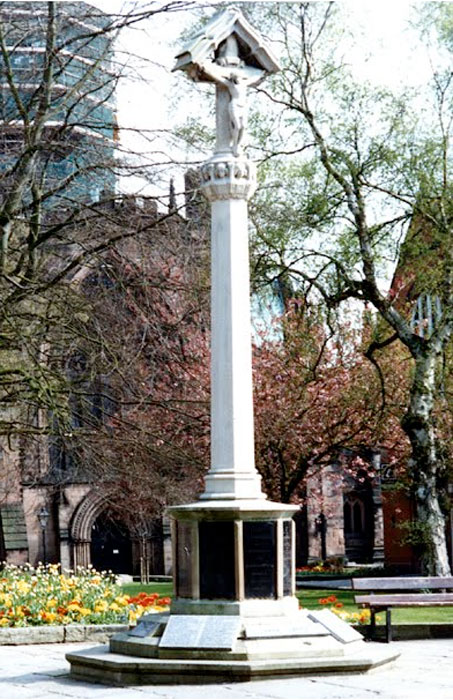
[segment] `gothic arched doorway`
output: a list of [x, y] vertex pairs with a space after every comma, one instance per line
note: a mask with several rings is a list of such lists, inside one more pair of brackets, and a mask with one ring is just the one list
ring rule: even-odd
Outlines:
[[[141, 574], [143, 553], [140, 540], [140, 532], [133, 532], [114, 511], [110, 505], [114, 494], [92, 490], [84, 497], [75, 510], [69, 527], [72, 546], [72, 564], [74, 568], [78, 566], [86, 567], [90, 564], [100, 571], [111, 569], [115, 573], [123, 573], [135, 575]], [[146, 556], [150, 573], [159, 574], [164, 573], [164, 534], [162, 520], [158, 518], [150, 521], [146, 530]], [[170, 543], [167, 537], [168, 547]]]
[[99, 571], [110, 570], [114, 573], [128, 574], [132, 574], [132, 544], [130, 534], [126, 526], [107, 509], [101, 512], [97, 517], [92, 526], [91, 535], [91, 562], [95, 569]]
[[374, 522], [373, 505], [371, 489], [366, 487], [359, 490], [353, 491], [345, 495], [344, 500], [344, 524], [345, 554], [349, 561], [360, 563], [366, 563], [372, 561], [374, 540]]

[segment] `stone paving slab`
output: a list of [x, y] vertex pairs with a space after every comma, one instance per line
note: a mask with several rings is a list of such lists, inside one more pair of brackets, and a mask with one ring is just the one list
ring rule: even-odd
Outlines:
[[408, 698], [449, 699], [453, 698], [453, 643], [449, 640], [431, 639], [392, 643], [393, 647], [402, 654], [392, 666], [365, 674], [317, 676], [313, 675], [294, 678], [209, 685], [203, 685], [110, 687], [74, 680], [69, 675], [65, 654], [71, 651], [78, 651], [91, 645], [80, 643], [50, 645], [42, 644], [23, 647], [2, 647], [0, 651], [0, 700], [14, 700], [34, 698], [38, 700], [80, 699], [145, 700], [153, 698], [183, 700], [187, 699], [252, 700], [264, 699], [274, 700], [295, 698], [333, 700], [337, 698], [403, 700]]

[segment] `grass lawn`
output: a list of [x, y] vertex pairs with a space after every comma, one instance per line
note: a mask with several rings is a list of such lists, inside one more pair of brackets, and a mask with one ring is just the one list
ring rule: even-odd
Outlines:
[[[405, 623], [453, 623], [453, 605], [452, 607], [438, 608], [434, 607], [428, 608], [416, 608], [398, 609], [392, 610], [392, 624]], [[297, 596], [302, 606], [308, 608], [317, 608], [322, 607], [318, 602], [320, 598], [326, 598], [331, 595], [335, 595], [338, 601], [343, 604], [345, 612], [356, 612], [360, 609], [354, 604], [354, 593], [350, 590], [305, 589], [297, 592]], [[385, 624], [385, 613], [382, 613], [377, 617], [381, 624]]]
[[132, 597], [143, 591], [147, 593], [158, 593], [162, 597], [173, 596], [173, 586], [171, 582], [157, 583], [153, 582], [149, 584], [133, 583], [122, 584], [122, 588], [124, 593]]
[[[401, 609], [392, 611], [392, 623], [453, 623], [453, 606], [444, 608], [431, 608]], [[358, 608], [354, 603], [353, 592], [349, 590], [306, 589], [297, 592], [297, 596], [302, 606], [308, 608], [320, 608], [319, 599], [335, 595], [338, 602], [343, 603], [343, 609], [348, 612], [357, 612]], [[147, 585], [136, 583], [129, 583], [122, 586], [125, 593], [131, 596], [135, 596], [142, 591], [149, 593], [155, 592], [162, 596], [173, 596], [173, 590], [172, 583], [152, 583]], [[381, 624], [385, 624], [385, 613], [379, 616]]]

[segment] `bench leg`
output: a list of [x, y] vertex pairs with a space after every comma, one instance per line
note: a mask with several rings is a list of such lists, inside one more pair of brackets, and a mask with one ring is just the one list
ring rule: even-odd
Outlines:
[[391, 608], [386, 609], [386, 642], [389, 643], [392, 641], [392, 637], [391, 618]]
[[376, 614], [374, 609], [370, 607], [370, 640], [372, 640], [375, 638], [376, 624]]

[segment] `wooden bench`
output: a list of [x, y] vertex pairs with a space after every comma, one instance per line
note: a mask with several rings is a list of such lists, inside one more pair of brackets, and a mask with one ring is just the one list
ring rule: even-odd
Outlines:
[[374, 639], [376, 628], [376, 613], [386, 611], [386, 641], [390, 643], [392, 639], [391, 618], [391, 609], [396, 608], [413, 608], [437, 606], [438, 607], [453, 606], [453, 593], [444, 591], [453, 588], [453, 577], [418, 577], [408, 576], [406, 577], [371, 578], [352, 578], [352, 587], [353, 591], [368, 591], [368, 595], [358, 595], [354, 596], [356, 604], [362, 608], [369, 608], [371, 613], [370, 624], [370, 638]]

